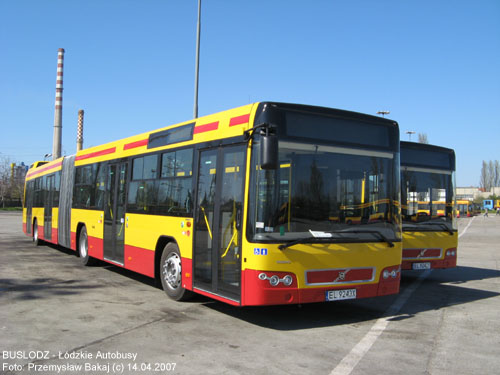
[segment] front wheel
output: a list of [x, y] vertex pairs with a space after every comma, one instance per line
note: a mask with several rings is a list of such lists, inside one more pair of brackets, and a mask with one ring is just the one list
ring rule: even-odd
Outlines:
[[174, 243], [170, 243], [165, 246], [162, 254], [160, 266], [160, 276], [163, 289], [170, 298], [177, 301], [181, 301], [189, 299], [192, 295], [192, 292], [182, 287], [182, 262], [178, 246]]
[[80, 232], [78, 243], [78, 253], [80, 258], [80, 262], [85, 266], [89, 266], [95, 263], [95, 259], [90, 257], [88, 251], [88, 238], [87, 231], [85, 226], [83, 226]]

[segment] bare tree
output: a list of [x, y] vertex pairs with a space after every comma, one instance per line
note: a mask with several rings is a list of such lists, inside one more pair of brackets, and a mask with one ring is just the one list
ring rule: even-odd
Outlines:
[[489, 184], [490, 188], [489, 190], [491, 190], [491, 188], [495, 186], [495, 174], [494, 163], [491, 159], [488, 163]]
[[18, 202], [22, 199], [24, 190], [24, 177], [25, 173], [21, 174], [15, 173], [14, 169], [15, 165], [8, 158], [0, 156], [0, 207], [5, 207], [6, 203], [14, 201]]
[[489, 191], [490, 189], [490, 184], [489, 186], [490, 180], [489, 171], [487, 162], [483, 160], [482, 165], [480, 177], [480, 187], [485, 191]]
[[421, 143], [425, 144], [429, 144], [428, 138], [426, 133], [419, 133], [418, 136], [418, 142]]
[[500, 185], [500, 164], [499, 160], [495, 160], [494, 163], [494, 175], [495, 173], [494, 185], [495, 187], [499, 187]]
[[5, 207], [5, 201], [9, 191], [10, 185], [10, 161], [4, 157], [0, 157], [0, 203], [1, 207]]

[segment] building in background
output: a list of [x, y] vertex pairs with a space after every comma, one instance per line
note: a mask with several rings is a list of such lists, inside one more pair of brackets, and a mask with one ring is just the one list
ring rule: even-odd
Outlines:
[[500, 187], [494, 187], [489, 191], [484, 191], [483, 189], [476, 187], [456, 187], [456, 200], [467, 200], [471, 201], [482, 200], [491, 196], [491, 195], [500, 196]]

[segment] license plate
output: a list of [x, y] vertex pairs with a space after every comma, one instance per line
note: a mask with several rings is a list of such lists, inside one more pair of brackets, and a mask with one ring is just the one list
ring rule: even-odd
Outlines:
[[334, 301], [338, 300], [355, 299], [356, 297], [356, 289], [347, 289], [343, 290], [335, 290], [327, 291], [326, 294], [326, 301]]
[[415, 270], [424, 270], [431, 269], [431, 263], [429, 262], [425, 262], [423, 263], [413, 263], [412, 265], [412, 269]]

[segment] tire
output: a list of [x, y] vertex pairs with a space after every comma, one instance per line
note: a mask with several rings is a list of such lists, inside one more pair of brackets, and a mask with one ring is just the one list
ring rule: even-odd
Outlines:
[[160, 264], [160, 276], [162, 287], [165, 292], [168, 296], [170, 298], [177, 301], [183, 301], [192, 297], [192, 292], [182, 287], [182, 262], [178, 246], [174, 243], [168, 243], [165, 247], [162, 254]]
[[87, 231], [85, 226], [83, 226], [80, 232], [79, 238], [78, 241], [78, 248], [77, 248], [80, 259], [81, 264], [85, 266], [89, 266], [95, 264], [95, 259], [89, 256], [88, 249], [88, 238]]
[[33, 231], [32, 229], [33, 237], [33, 242], [35, 246], [40, 246], [42, 245], [42, 241], [39, 237], [37, 220], [35, 218], [33, 225]]

